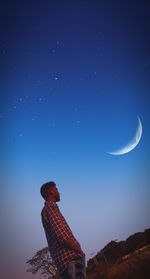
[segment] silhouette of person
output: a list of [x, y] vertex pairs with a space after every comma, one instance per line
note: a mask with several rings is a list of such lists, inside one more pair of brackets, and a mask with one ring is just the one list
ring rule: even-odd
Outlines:
[[42, 185], [40, 191], [42, 197], [44, 198], [45, 202], [44, 206], [41, 212], [42, 223], [44, 228], [47, 241], [51, 256], [53, 261], [59, 272], [60, 276], [64, 279], [85, 279], [85, 255], [83, 252], [79, 243], [75, 238], [72, 232], [65, 219], [61, 213], [56, 203], [60, 201], [60, 194], [54, 181], [50, 181]]

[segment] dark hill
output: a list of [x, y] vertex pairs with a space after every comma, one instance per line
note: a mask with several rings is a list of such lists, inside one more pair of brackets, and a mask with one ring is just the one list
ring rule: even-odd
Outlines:
[[139, 232], [134, 234], [129, 237], [125, 241], [115, 242], [117, 241], [112, 241], [105, 246], [97, 255], [88, 261], [87, 268], [87, 279], [150, 279], [150, 229], [147, 229], [143, 232]]

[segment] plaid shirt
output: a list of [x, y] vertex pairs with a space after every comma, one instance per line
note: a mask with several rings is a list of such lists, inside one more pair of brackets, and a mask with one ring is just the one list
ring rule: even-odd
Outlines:
[[75, 251], [65, 247], [64, 242], [66, 239], [70, 239], [71, 238], [75, 243], [79, 245], [67, 223], [60, 211], [56, 203], [54, 202], [46, 201], [41, 213], [42, 221], [46, 236], [51, 256], [60, 274], [66, 270], [68, 266], [69, 262], [78, 257], [84, 256], [82, 254], [78, 253]]

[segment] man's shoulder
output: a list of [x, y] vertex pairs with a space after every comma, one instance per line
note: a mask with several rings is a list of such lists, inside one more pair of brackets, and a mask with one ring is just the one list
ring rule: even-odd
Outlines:
[[47, 212], [54, 211], [52, 210], [57, 210], [57, 206], [56, 203], [50, 202], [45, 202], [44, 206], [41, 211], [41, 214], [43, 214]]

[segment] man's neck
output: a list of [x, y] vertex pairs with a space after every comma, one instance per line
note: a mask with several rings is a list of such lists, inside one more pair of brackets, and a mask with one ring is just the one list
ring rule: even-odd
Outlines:
[[56, 203], [56, 199], [52, 197], [51, 197], [47, 199], [48, 202], [52, 202]]

